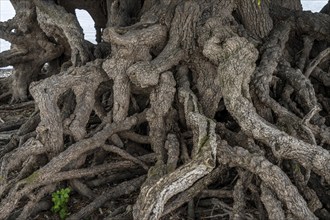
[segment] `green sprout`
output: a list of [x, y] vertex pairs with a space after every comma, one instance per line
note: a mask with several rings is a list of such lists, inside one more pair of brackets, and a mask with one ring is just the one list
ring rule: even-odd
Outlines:
[[66, 219], [69, 213], [68, 212], [67, 204], [69, 200], [69, 195], [71, 191], [71, 189], [69, 188], [63, 188], [53, 193], [52, 194], [52, 201], [54, 205], [53, 206], [51, 210], [55, 213], [58, 213], [61, 219]]
[[261, 4], [261, 0], [258, 0], [258, 5], [260, 8]]

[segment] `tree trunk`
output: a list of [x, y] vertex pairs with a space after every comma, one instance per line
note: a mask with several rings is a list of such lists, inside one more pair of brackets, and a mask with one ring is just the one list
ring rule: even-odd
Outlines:
[[[13, 75], [0, 81], [0, 219], [25, 219], [52, 215], [50, 194], [58, 189], [69, 187], [73, 191], [61, 212], [70, 219], [96, 218], [101, 219], [134, 219], [138, 220], [206, 218], [227, 219], [330, 219], [330, 196], [327, 189], [330, 183], [330, 97], [328, 92], [330, 83], [330, 27], [329, 4], [319, 13], [303, 12], [300, 1], [208, 0], [193, 1], [175, 0], [104, 0], [100, 1], [86, 0], [65, 1], [59, 0], [11, 0], [16, 12], [14, 19], [0, 23], [0, 37], [12, 43], [11, 50], [0, 53], [0, 67], [11, 65], [15, 68]], [[97, 45], [87, 42], [75, 14], [76, 9], [85, 9], [95, 21]]]

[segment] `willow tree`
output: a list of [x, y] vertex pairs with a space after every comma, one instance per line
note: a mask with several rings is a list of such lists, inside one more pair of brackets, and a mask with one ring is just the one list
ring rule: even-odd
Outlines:
[[[330, 219], [330, 197], [329, 193], [330, 175], [330, 98], [329, 94], [330, 78], [330, 27], [329, 4], [319, 13], [303, 11], [299, 0], [139, 0], [71, 0], [11, 0], [16, 12], [15, 18], [0, 23], [0, 37], [12, 43], [11, 49], [0, 54], [0, 66], [14, 66], [13, 76], [1, 80], [0, 111], [1, 162], [0, 173], [0, 219], [26, 219], [38, 215], [49, 215], [51, 204], [51, 193], [60, 188], [69, 187], [73, 190], [69, 202], [70, 220], [96, 216], [111, 219], [190, 219], [207, 217], [217, 219]], [[87, 10], [95, 22], [97, 45], [87, 42], [75, 14], [76, 9]]]

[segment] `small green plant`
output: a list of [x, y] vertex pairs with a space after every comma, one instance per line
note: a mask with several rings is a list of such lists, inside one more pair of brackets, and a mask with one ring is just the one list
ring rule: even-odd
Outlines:
[[69, 195], [71, 191], [71, 189], [69, 188], [62, 188], [62, 189], [55, 191], [57, 192], [52, 193], [52, 201], [54, 205], [53, 206], [51, 210], [55, 213], [58, 213], [61, 219], [66, 219], [66, 218], [68, 215], [68, 209], [67, 204], [69, 200]]

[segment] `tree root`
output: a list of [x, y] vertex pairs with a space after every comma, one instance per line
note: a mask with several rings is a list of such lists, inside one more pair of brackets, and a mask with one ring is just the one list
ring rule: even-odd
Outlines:
[[[254, 67], [254, 62], [256, 59], [257, 51], [249, 45], [245, 39], [236, 37], [232, 37], [227, 40], [224, 48], [221, 48], [214, 43], [215, 39], [212, 39], [207, 47], [208, 51], [204, 51], [204, 55], [212, 57], [215, 54], [223, 54], [234, 50], [233, 59], [232, 59], [220, 64], [217, 72], [222, 76], [221, 83], [225, 102], [228, 109], [235, 118], [236, 118], [244, 132], [265, 143], [272, 148], [273, 154], [279, 158], [293, 159], [301, 163], [305, 168], [310, 168], [317, 173], [322, 176], [330, 183], [330, 177], [329, 173], [330, 169], [330, 164], [327, 162], [330, 161], [330, 155], [328, 151], [318, 146], [309, 144], [305, 142], [292, 137], [285, 133], [275, 128], [261, 118], [256, 112], [252, 104], [249, 100], [249, 95], [244, 86], [247, 78], [251, 77]], [[246, 64], [240, 63], [240, 68], [233, 71], [229, 68], [240, 60], [245, 60]], [[235, 81], [231, 80], [235, 75]], [[217, 59], [221, 60], [224, 58], [220, 57]]]
[[[109, 21], [102, 34], [103, 40], [112, 47], [110, 56], [88, 62], [93, 57], [75, 17], [53, 2], [36, 0], [32, 1], [14, 1], [16, 7], [22, 5], [34, 13], [33, 22], [39, 29], [41, 42], [49, 52], [36, 66], [36, 72], [47, 62], [66, 62], [56, 74], [29, 85], [33, 101], [6, 105], [9, 97], [0, 95], [0, 219], [27, 219], [43, 213], [49, 216], [50, 194], [59, 188], [71, 187], [68, 219], [98, 218], [107, 219], [175, 219], [200, 218], [228, 219], [307, 219], [328, 218], [330, 209], [328, 186], [330, 182], [329, 124], [328, 63], [325, 59], [329, 54], [329, 50], [316, 48], [318, 41], [329, 41], [329, 27], [313, 26], [307, 18], [327, 24], [330, 20], [328, 15], [299, 12], [276, 11], [277, 3], [262, 2], [259, 10], [256, 2], [234, 1], [219, 1], [145, 0], [143, 5], [136, 3], [135, 19], [130, 15], [132, 8], [125, 7], [130, 1], [108, 1]], [[31, 19], [23, 10], [19, 10], [17, 17], [8, 23], [0, 22], [0, 34], [17, 44], [23, 40], [7, 31], [18, 18]], [[30, 53], [19, 48], [0, 55], [0, 66], [4, 55], [8, 55], [6, 62], [29, 59]], [[304, 34], [304, 41], [297, 40], [296, 45], [289, 45], [296, 34]], [[29, 98], [20, 85], [15, 98]], [[8, 83], [0, 85], [0, 92], [9, 92]], [[255, 21], [242, 27], [240, 19]], [[18, 28], [19, 33], [27, 31], [24, 22]], [[294, 17], [279, 23], [276, 19], [286, 19], [289, 15]], [[25, 66], [18, 61], [17, 71]], [[260, 15], [246, 13], [246, 8]], [[18, 120], [23, 111], [26, 116]], [[56, 60], [61, 53], [63, 60]], [[53, 18], [58, 18], [58, 25]]]

